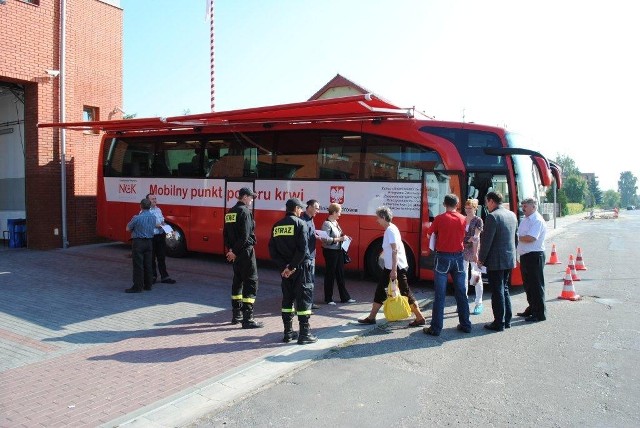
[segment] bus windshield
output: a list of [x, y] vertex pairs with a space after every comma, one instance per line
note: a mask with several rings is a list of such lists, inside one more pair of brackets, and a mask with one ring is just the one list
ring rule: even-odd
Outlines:
[[[514, 155], [512, 157], [514, 164], [514, 172], [517, 190], [518, 202], [518, 207], [521, 200], [530, 197], [536, 198], [540, 203], [544, 202], [545, 195], [544, 190], [538, 169], [530, 156], [524, 155]], [[506, 138], [510, 147], [519, 148], [527, 148], [525, 139], [522, 135], [514, 133], [507, 133]], [[521, 217], [523, 213], [519, 213]]]

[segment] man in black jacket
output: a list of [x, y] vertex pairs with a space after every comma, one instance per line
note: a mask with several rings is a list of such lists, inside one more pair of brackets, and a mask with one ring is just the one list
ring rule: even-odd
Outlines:
[[485, 219], [484, 228], [482, 233], [477, 263], [479, 267], [486, 266], [489, 285], [492, 290], [491, 300], [494, 318], [493, 322], [485, 325], [486, 330], [501, 331], [511, 326], [512, 311], [509, 290], [510, 275], [512, 270], [516, 265], [517, 218], [514, 213], [502, 206], [503, 198], [502, 193], [493, 191], [486, 194], [486, 206], [489, 211]]
[[[299, 217], [304, 207], [301, 201], [295, 197], [286, 202], [286, 216], [274, 224], [269, 243], [269, 251], [272, 259], [281, 272], [282, 280], [281, 284], [283, 296], [281, 309], [284, 328], [283, 342], [287, 343], [297, 338], [297, 344], [307, 344], [317, 342], [317, 337], [310, 333], [309, 319], [311, 314], [313, 283], [311, 259], [308, 244], [308, 228], [306, 222]], [[293, 330], [292, 324], [295, 314], [297, 314], [300, 328], [298, 335]]]
[[228, 250], [226, 254], [227, 260], [233, 263], [233, 269], [234, 275], [232, 285], [232, 324], [242, 323], [242, 329], [261, 328], [263, 324], [254, 320], [253, 315], [253, 309], [258, 287], [257, 267], [254, 246], [256, 244], [255, 223], [250, 207], [256, 195], [251, 189], [245, 187], [239, 190], [238, 201], [235, 206], [231, 208], [225, 216], [225, 222], [223, 232], [225, 245]]
[[[314, 199], [310, 199], [307, 203], [306, 210], [299, 217], [306, 222], [308, 229], [308, 245], [311, 261], [311, 266], [312, 288], [315, 288], [315, 269], [316, 247], [316, 230], [314, 222], [314, 218], [319, 210], [319, 202]], [[319, 306], [312, 302], [312, 309], [319, 309]]]

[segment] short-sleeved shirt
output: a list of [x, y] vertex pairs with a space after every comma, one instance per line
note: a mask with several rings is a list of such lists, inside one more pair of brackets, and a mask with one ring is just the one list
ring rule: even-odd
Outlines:
[[545, 252], [545, 247], [544, 242], [546, 235], [546, 224], [540, 213], [537, 211], [521, 220], [518, 230], [518, 236], [531, 236], [536, 239], [533, 243], [518, 241], [517, 251], [520, 256], [531, 252]]
[[[339, 225], [337, 221], [325, 220], [321, 228], [332, 238], [338, 238], [343, 235], [342, 230]], [[322, 246], [327, 249], [338, 250], [342, 248], [342, 242], [328, 242], [322, 241]]]
[[[156, 207], [152, 207], [149, 211], [156, 217], [157, 223], [157, 224], [161, 224], [164, 223], [164, 218], [161, 210], [157, 205]], [[163, 234], [165, 233], [162, 227], [156, 227], [154, 231], [154, 234]]]
[[465, 217], [456, 211], [448, 211], [436, 216], [429, 229], [428, 234], [436, 233], [436, 244], [435, 248], [437, 252], [455, 253], [463, 251], [463, 241], [465, 233], [466, 223]]
[[391, 222], [384, 232], [382, 247], [385, 269], [392, 269], [392, 249], [391, 244], [396, 244], [397, 254], [397, 269], [406, 269], [408, 266], [406, 254], [404, 245], [402, 241], [399, 229]]
[[473, 250], [473, 239], [478, 229], [482, 232], [483, 226], [483, 221], [479, 216], [474, 216], [469, 223], [466, 228], [464, 239], [464, 256], [465, 260], [472, 261], [475, 254]]
[[131, 232], [131, 237], [134, 239], [149, 239], [153, 238], [155, 227], [156, 229], [156, 216], [148, 210], [142, 210], [142, 212], [134, 216], [130, 222], [128, 223], [127, 227]]

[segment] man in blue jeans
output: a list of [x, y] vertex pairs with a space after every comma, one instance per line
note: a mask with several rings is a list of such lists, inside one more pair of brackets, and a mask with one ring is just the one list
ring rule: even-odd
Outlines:
[[434, 269], [434, 279], [435, 297], [433, 305], [431, 324], [423, 329], [423, 333], [434, 336], [439, 336], [443, 327], [444, 309], [447, 280], [447, 275], [451, 274], [453, 281], [459, 321], [457, 328], [460, 332], [471, 333], [470, 313], [466, 293], [463, 253], [464, 246], [463, 241], [465, 233], [466, 221], [464, 216], [456, 211], [459, 201], [458, 197], [454, 194], [449, 194], [444, 197], [445, 212], [436, 216], [429, 230], [427, 235], [436, 234]]

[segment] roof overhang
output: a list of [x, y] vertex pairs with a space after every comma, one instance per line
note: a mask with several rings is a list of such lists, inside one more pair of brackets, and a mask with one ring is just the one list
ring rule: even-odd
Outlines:
[[87, 122], [49, 123], [38, 124], [38, 128], [64, 128], [68, 129], [113, 132], [169, 130], [252, 124], [273, 125], [279, 123], [308, 123], [358, 120], [369, 120], [393, 118], [414, 118], [414, 108], [400, 108], [381, 99], [371, 94], [354, 96], [308, 101], [296, 103], [219, 112], [161, 118], [148, 118]]

